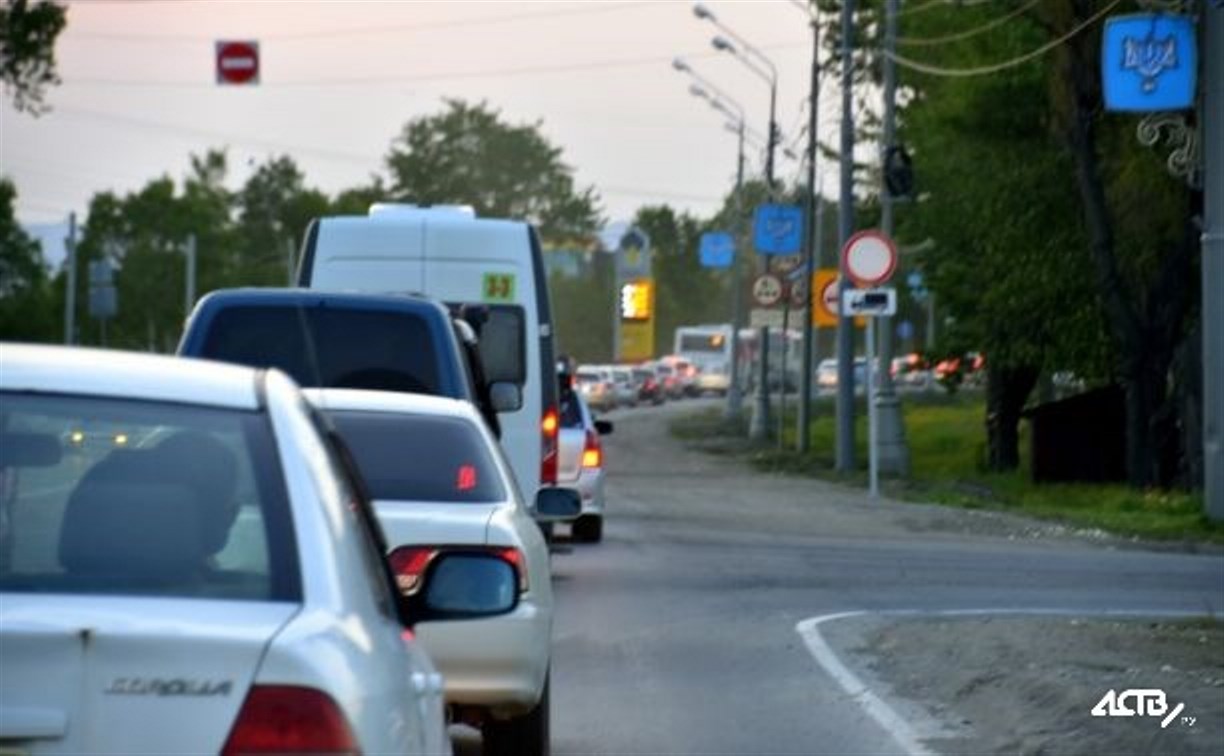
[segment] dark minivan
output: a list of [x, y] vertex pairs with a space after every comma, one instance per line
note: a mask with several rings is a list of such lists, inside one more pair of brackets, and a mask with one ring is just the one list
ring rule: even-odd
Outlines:
[[281, 368], [303, 387], [356, 388], [430, 394], [466, 400], [476, 405], [497, 433], [497, 412], [515, 410], [522, 400], [517, 384], [485, 383], [470, 329], [434, 300], [419, 296], [357, 294], [300, 289], [249, 288], [213, 291], [198, 302], [188, 321], [178, 349], [178, 354], [252, 366]]

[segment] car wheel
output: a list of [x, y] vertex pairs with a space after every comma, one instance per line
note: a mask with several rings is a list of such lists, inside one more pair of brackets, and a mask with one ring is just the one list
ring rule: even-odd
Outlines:
[[572, 530], [574, 538], [582, 542], [591, 543], [597, 543], [601, 541], [602, 537], [602, 517], [597, 515], [586, 515], [577, 519], [572, 526]]
[[522, 716], [504, 720], [490, 719], [482, 729], [483, 750], [484, 756], [547, 756], [550, 752], [549, 717], [550, 707], [550, 680], [546, 675], [544, 688], [539, 702], [532, 711]]

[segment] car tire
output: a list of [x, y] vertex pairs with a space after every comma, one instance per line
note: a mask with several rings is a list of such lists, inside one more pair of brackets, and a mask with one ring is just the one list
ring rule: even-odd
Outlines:
[[602, 517], [597, 515], [586, 515], [577, 519], [572, 526], [573, 537], [580, 542], [589, 543], [599, 543], [602, 539]]
[[545, 683], [540, 700], [533, 710], [521, 716], [505, 720], [489, 719], [482, 728], [483, 756], [549, 756], [550, 749], [550, 675], [546, 673]]

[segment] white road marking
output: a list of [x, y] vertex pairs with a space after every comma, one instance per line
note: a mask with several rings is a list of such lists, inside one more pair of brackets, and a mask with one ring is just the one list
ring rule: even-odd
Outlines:
[[[1011, 609], [979, 609], [929, 610], [905, 609], [872, 611], [864, 610], [840, 612], [808, 618], [797, 623], [795, 628], [812, 656], [825, 672], [889, 734], [903, 751], [914, 756], [934, 756], [935, 752], [921, 743], [921, 737], [910, 723], [870, 689], [844, 664], [822, 636], [819, 626], [828, 622], [869, 615], [906, 617], [973, 616], [1011, 615], [1097, 617], [1160, 617], [1177, 618], [1202, 616], [1202, 611], [1160, 610], [1147, 611], [1133, 610]], [[1165, 722], [1171, 721], [1185, 706], [1181, 703]]]
[[796, 630], [817, 662], [897, 743], [904, 752], [917, 756], [927, 756], [934, 753], [921, 744], [918, 735], [906, 720], [898, 714], [886, 703], [867, 688], [841, 661], [820, 633], [819, 626], [826, 622], [870, 614], [864, 610], [826, 615], [802, 620], [796, 626]]

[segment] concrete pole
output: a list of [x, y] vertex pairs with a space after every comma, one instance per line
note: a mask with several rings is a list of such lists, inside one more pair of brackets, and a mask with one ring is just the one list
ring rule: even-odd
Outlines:
[[815, 264], [816, 250], [819, 243], [816, 220], [818, 199], [816, 191], [816, 154], [818, 119], [819, 85], [819, 28], [815, 1], [811, 0], [810, 6], [813, 46], [810, 82], [807, 157], [807, 204], [803, 280], [807, 292], [801, 314], [803, 334], [796, 443], [798, 452], [804, 453], [808, 451], [810, 440], [810, 408], [812, 388], [812, 360], [814, 332], [811, 313], [814, 295], [812, 284], [812, 277], [816, 268]]
[[1204, 93], [1201, 124], [1205, 154], [1204, 171], [1204, 230], [1201, 249], [1203, 358], [1203, 401], [1204, 505], [1207, 516], [1214, 521], [1224, 521], [1224, 76], [1219, 75], [1224, 69], [1224, 9], [1219, 2], [1203, 2], [1205, 62], [1201, 79]]
[[[740, 243], [743, 235], [736, 233], [737, 240], [732, 260], [731, 294], [732, 308], [731, 360], [727, 401], [724, 416], [729, 422], [738, 422], [742, 414], [743, 399], [740, 386], [739, 363], [739, 335], [742, 319], [742, 297], [741, 264], [746, 244]], [[744, 154], [745, 120], [741, 117], [738, 123], [738, 147], [734, 205], [737, 222], [742, 218], [742, 187], [744, 171]]]
[[759, 441], [763, 440], [767, 437], [769, 430], [768, 373], [769, 329], [763, 326], [758, 329], [759, 374], [756, 387], [757, 403], [756, 409], [751, 418], [749, 433], [750, 440]]
[[287, 264], [287, 286], [291, 288], [296, 285], [295, 266], [295, 259], [294, 240], [290, 236], [286, 241], [287, 256], [286, 260]]
[[196, 297], [196, 236], [192, 233], [188, 238], [185, 253], [185, 318], [189, 317], [193, 308]]
[[[879, 341], [879, 389], [873, 401], [878, 422], [878, 467], [881, 472], [897, 475], [908, 475], [910, 459], [905, 437], [904, 422], [900, 404], [895, 391], [891, 373], [891, 363], [893, 355], [892, 326], [893, 317], [884, 317], [879, 320], [877, 332]], [[895, 144], [895, 111], [896, 65], [890, 56], [896, 48], [898, 0], [886, 0], [885, 37], [884, 45], [887, 54], [882, 56], [883, 74], [883, 135], [880, 156], [882, 168], [889, 149]], [[894, 203], [881, 170], [881, 229], [888, 236], [892, 237]]]
[[[854, 136], [852, 91], [854, 15], [855, 0], [843, 0], [841, 20], [842, 110], [840, 148], [839, 247], [844, 246], [854, 231], [853, 164]], [[837, 343], [838, 382], [837, 386], [835, 467], [838, 472], [849, 473], [855, 469], [855, 416], [853, 320], [843, 314], [838, 318]], [[850, 282], [842, 257], [839, 253], [839, 303]]]
[[76, 218], [74, 212], [69, 214], [69, 229], [66, 241], [66, 280], [65, 303], [64, 345], [75, 345], [75, 317], [76, 309], [77, 235]]

